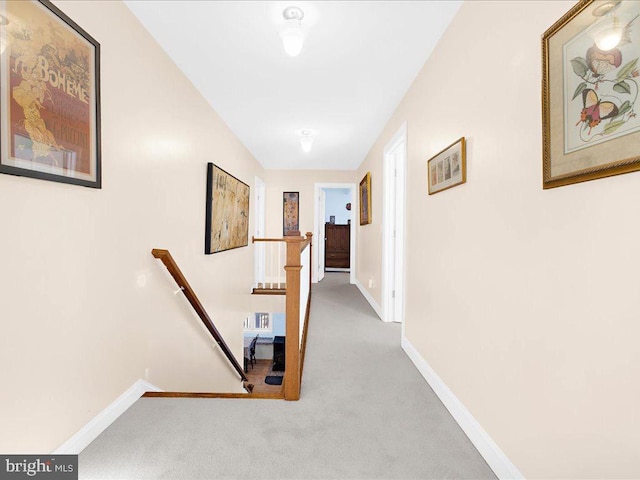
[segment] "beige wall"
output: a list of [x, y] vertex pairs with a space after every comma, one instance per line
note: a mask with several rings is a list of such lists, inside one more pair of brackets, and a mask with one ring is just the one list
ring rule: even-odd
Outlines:
[[380, 143], [379, 138], [368, 156], [359, 168], [357, 176], [358, 185], [368, 171], [370, 173], [371, 187], [371, 223], [366, 225], [360, 225], [358, 204], [356, 216], [357, 231], [356, 240], [356, 246], [358, 254], [356, 258], [356, 280], [360, 283], [360, 287], [366, 289], [378, 306], [382, 308], [382, 273], [383, 211], [383, 152], [385, 145]]
[[[436, 50], [425, 65], [357, 173], [373, 172], [373, 224], [359, 229], [358, 279], [365, 287], [370, 274], [380, 283], [381, 167], [383, 148], [405, 120], [408, 124], [406, 336], [527, 478], [640, 478], [640, 419], [637, 414], [640, 403], [640, 325], [638, 315], [640, 219], [640, 172], [544, 191], [541, 186], [541, 34], [570, 8], [574, 2], [465, 2]], [[432, 196], [427, 195], [426, 160], [462, 135], [468, 139], [468, 181], [463, 185]], [[374, 288], [372, 295], [380, 302], [380, 291]]]
[[0, 366], [0, 452], [48, 452], [59, 446], [141, 377], [166, 390], [240, 391], [241, 384], [222, 359], [182, 295], [173, 296], [176, 286], [160, 262], [149, 254], [153, 247], [169, 249], [238, 357], [242, 362], [242, 319], [254, 308], [249, 293], [253, 275], [253, 246], [204, 257], [205, 184], [206, 162], [213, 161], [253, 187], [253, 178], [264, 171], [121, 2], [68, 1], [55, 3], [102, 44], [102, 134], [103, 188], [99, 190], [0, 174], [0, 251], [4, 252], [0, 278]]
[[264, 179], [266, 184], [266, 237], [281, 237], [283, 227], [282, 210], [283, 192], [290, 191], [296, 191], [300, 193], [300, 204], [299, 208], [300, 222], [300, 230], [303, 235], [307, 232], [313, 232], [314, 226], [314, 183], [353, 183], [357, 181], [355, 171], [315, 170], [266, 170]]

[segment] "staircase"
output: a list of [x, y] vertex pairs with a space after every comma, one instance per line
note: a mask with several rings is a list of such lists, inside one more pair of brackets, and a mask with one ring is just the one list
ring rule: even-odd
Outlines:
[[306, 339], [311, 297], [312, 234], [308, 232], [305, 237], [293, 236], [280, 239], [266, 239], [254, 238], [253, 242], [259, 249], [260, 245], [273, 244], [278, 246], [269, 248], [269, 257], [263, 256], [265, 263], [257, 269], [262, 277], [257, 279], [253, 287], [253, 295], [286, 295], [286, 332], [285, 359], [286, 367], [281, 394], [267, 394], [253, 393], [253, 385], [248, 383], [246, 375], [179, 268], [168, 250], [152, 249], [152, 255], [163, 263], [198, 316], [228, 361], [229, 366], [233, 368], [243, 382], [243, 386], [248, 393], [178, 392], [146, 392], [145, 397], [188, 397], [211, 398], [257, 398], [295, 400], [299, 399], [306, 344]]

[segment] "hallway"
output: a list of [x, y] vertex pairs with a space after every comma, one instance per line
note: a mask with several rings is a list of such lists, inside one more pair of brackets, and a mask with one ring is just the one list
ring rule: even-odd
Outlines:
[[327, 273], [325, 280], [314, 286], [301, 397], [299, 402], [266, 400], [142, 398], [81, 453], [79, 461], [80, 479], [115, 478], [219, 479], [223, 478], [290, 479], [428, 479], [496, 478], [400, 347], [400, 325], [381, 322], [354, 285], [348, 285], [348, 273]]

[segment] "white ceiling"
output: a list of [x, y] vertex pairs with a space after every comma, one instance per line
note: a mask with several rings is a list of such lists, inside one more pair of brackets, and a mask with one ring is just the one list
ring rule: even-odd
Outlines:
[[[268, 169], [330, 169], [353, 170], [359, 166], [460, 6], [461, 1], [213, 1], [125, 0], [126, 4], [260, 163]], [[303, 23], [307, 36], [301, 55], [291, 58], [285, 54], [277, 31], [283, 23], [282, 11], [291, 4], [304, 10]], [[311, 153], [302, 152], [296, 132], [304, 128], [313, 129], [316, 133]]]

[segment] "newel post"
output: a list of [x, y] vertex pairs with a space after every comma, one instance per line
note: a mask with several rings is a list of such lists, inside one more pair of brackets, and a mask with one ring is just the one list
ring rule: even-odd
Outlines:
[[298, 400], [300, 396], [300, 352], [299, 348], [300, 322], [300, 272], [302, 268], [301, 262], [300, 247], [303, 237], [285, 237], [287, 247], [285, 268], [286, 274], [286, 327], [284, 393], [285, 400]]

